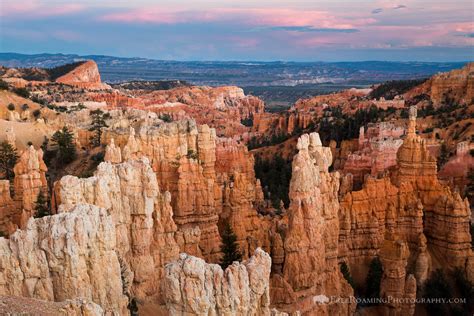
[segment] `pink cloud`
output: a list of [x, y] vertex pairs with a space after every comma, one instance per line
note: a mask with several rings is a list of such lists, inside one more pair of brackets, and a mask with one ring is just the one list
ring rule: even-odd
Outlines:
[[59, 4], [53, 6], [45, 4], [40, 1], [36, 0], [26, 0], [19, 2], [15, 2], [9, 1], [1, 4], [0, 16], [9, 17], [19, 16], [17, 15], [32, 17], [43, 17], [56, 16], [67, 15], [75, 13], [84, 10], [85, 8], [83, 5], [71, 3]]
[[309, 26], [323, 28], [339, 28], [341, 29], [357, 27], [375, 22], [376, 20], [371, 18], [351, 19], [345, 19], [339, 18], [325, 11], [273, 8], [214, 8], [203, 11], [198, 10], [190, 11], [160, 7], [150, 7], [129, 10], [127, 11], [108, 14], [99, 18], [103, 21], [130, 23], [140, 23], [169, 24], [199, 22], [234, 22], [252, 26]]

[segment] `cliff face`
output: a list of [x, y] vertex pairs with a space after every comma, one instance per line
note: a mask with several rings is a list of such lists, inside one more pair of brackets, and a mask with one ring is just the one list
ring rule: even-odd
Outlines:
[[410, 301], [416, 299], [416, 282], [415, 277], [411, 274], [406, 276], [406, 269], [409, 253], [408, 247], [404, 241], [397, 239], [396, 235], [387, 234], [386, 239], [383, 243], [380, 253], [380, 258], [383, 268], [383, 273], [380, 286], [380, 293], [381, 297], [386, 298], [403, 299], [407, 301], [403, 302], [391, 301], [384, 307], [388, 309], [387, 314], [392, 315], [414, 315], [415, 309], [415, 303]]
[[4, 235], [8, 235], [12, 233], [18, 228], [24, 228], [29, 218], [35, 215], [36, 201], [41, 193], [46, 199], [47, 191], [47, 183], [45, 175], [47, 168], [43, 160], [43, 153], [41, 149], [35, 150], [32, 145], [22, 152], [13, 170], [15, 175], [13, 182], [13, 194], [11, 194], [10, 182], [7, 180], [0, 181], [0, 230]]
[[[218, 265], [206, 264], [203, 260], [183, 254], [178, 256], [179, 249], [201, 251], [197, 245], [202, 235], [199, 227], [193, 226], [178, 230], [174, 222], [170, 193], [160, 193], [157, 179], [147, 158], [143, 157], [139, 160], [116, 163], [106, 162], [100, 164], [93, 177], [81, 179], [71, 176], [66, 176], [56, 183], [54, 198], [58, 206], [56, 215], [29, 220], [25, 230], [16, 232], [7, 240], [0, 238], [0, 268], [0, 295], [33, 297], [53, 301], [60, 301], [81, 297], [88, 299], [100, 305], [106, 312], [127, 313], [126, 307], [132, 299], [139, 303], [139, 307], [162, 316], [182, 310], [199, 316], [204, 311], [214, 314], [224, 310], [229, 312], [270, 315], [269, 282], [271, 258], [258, 248], [253, 257], [241, 264], [232, 265], [224, 273]], [[118, 160], [113, 154], [121, 151], [112, 144], [107, 148], [108, 156]], [[198, 304], [194, 303], [197, 299], [202, 301]], [[58, 267], [70, 267], [65, 270]], [[200, 281], [195, 283], [197, 277]]]
[[269, 293], [270, 287], [269, 283], [271, 263], [270, 256], [258, 248], [250, 259], [241, 263], [234, 263], [223, 271], [219, 265], [207, 264], [204, 260], [181, 253], [179, 260], [167, 265], [164, 281], [162, 286], [167, 308], [170, 315], [186, 314], [187, 315], [270, 315], [270, 298]]
[[[262, 192], [253, 170], [253, 159], [244, 145], [230, 139], [221, 139], [216, 137], [215, 130], [206, 125], [198, 126], [192, 121], [181, 121], [160, 125], [142, 124], [135, 135], [135, 129], [115, 129], [105, 134], [106, 143], [114, 139], [114, 145], [109, 145], [107, 151], [107, 159], [117, 161], [120, 155], [124, 159], [144, 156], [148, 158], [156, 174], [160, 187], [170, 192], [175, 221], [180, 231], [186, 232], [186, 236], [195, 236], [193, 243], [198, 243], [199, 247], [189, 246], [186, 251], [195, 256], [201, 256], [211, 262], [217, 262], [220, 257], [220, 238], [218, 230], [219, 219], [229, 219], [238, 237], [244, 256], [248, 256], [257, 246], [261, 246], [266, 234], [257, 228], [261, 225], [254, 207], [262, 201]], [[195, 235], [197, 226], [201, 235]]]
[[164, 265], [177, 257], [179, 248], [175, 240], [176, 234], [176, 226], [172, 218], [172, 210], [170, 204], [170, 196], [168, 192], [160, 193], [156, 177], [147, 159], [137, 160], [114, 165], [106, 162], [101, 164], [92, 178], [81, 179], [71, 176], [64, 176], [55, 186], [55, 198], [59, 205], [58, 213], [69, 212], [76, 204], [89, 203], [108, 209], [115, 227], [115, 234], [117, 252], [125, 267], [133, 272], [128, 289], [133, 297], [141, 301], [152, 300], [159, 301], [159, 285], [164, 273]]
[[330, 149], [322, 146], [318, 134], [314, 133], [309, 135], [305, 134], [299, 138], [297, 147], [299, 151], [293, 160], [292, 178], [290, 184], [290, 205], [288, 211], [288, 227], [284, 234], [283, 243], [284, 259], [282, 271], [274, 275], [272, 281], [272, 302], [285, 311], [292, 311], [299, 310], [304, 313], [318, 313], [318, 315], [349, 314], [355, 306], [348, 304], [317, 304], [312, 297], [316, 295], [338, 295], [342, 297], [352, 295], [352, 289], [343, 278], [339, 271], [337, 256], [339, 226], [337, 216], [339, 209], [337, 194], [339, 186], [339, 173], [329, 174], [328, 168], [332, 161], [332, 155]]
[[193, 121], [180, 121], [180, 122], [155, 126], [142, 126], [136, 135], [134, 128], [113, 130], [105, 136], [106, 141], [114, 137], [116, 146], [121, 147], [122, 159], [130, 159], [140, 157], [147, 157], [156, 175], [160, 187], [170, 192], [172, 197], [171, 202], [174, 213], [174, 220], [181, 231], [190, 231], [198, 227], [200, 231], [200, 239], [193, 241], [199, 243], [199, 247], [192, 248], [197, 251], [189, 254], [203, 257], [215, 263], [220, 257], [219, 252], [220, 239], [217, 227], [218, 217], [218, 211], [221, 207], [221, 193], [216, 181], [215, 164], [215, 131], [207, 126], [196, 126]]
[[257, 247], [262, 247], [269, 252], [270, 244], [268, 230], [272, 224], [269, 219], [265, 219], [258, 215], [257, 210], [263, 206], [263, 194], [259, 180], [255, 178], [254, 163], [254, 158], [248, 151], [245, 145], [232, 139], [224, 138], [218, 138], [216, 144], [216, 165], [217, 181], [222, 190], [222, 210], [220, 213], [220, 222], [229, 221], [238, 239], [239, 244], [244, 257], [249, 257]]
[[253, 126], [252, 131], [258, 135], [281, 134], [291, 134], [299, 129], [305, 129], [310, 125], [314, 118], [314, 114], [295, 111], [291, 111], [283, 115], [278, 115], [267, 113], [256, 113], [254, 116]]
[[55, 82], [90, 89], [104, 89], [111, 88], [107, 85], [102, 83], [99, 71], [97, 64], [93, 61], [89, 60], [75, 68], [69, 72], [56, 79]]
[[95, 101], [105, 101], [109, 107], [133, 108], [140, 109], [156, 113], [161, 117], [165, 116], [175, 121], [192, 119], [201, 125], [206, 124], [214, 128], [218, 136], [233, 137], [237, 139], [246, 138], [249, 128], [241, 124], [242, 120], [252, 121], [257, 114], [264, 112], [264, 102], [256, 97], [248, 95], [246, 96], [241, 88], [232, 86], [216, 87], [204, 87], [192, 86], [190, 87], [182, 87], [166, 90], [156, 90], [151, 92], [146, 90], [135, 90], [115, 91], [111, 93], [89, 93], [85, 98]]
[[76, 206], [67, 213], [36, 219], [30, 219], [25, 230], [20, 230], [11, 235], [9, 239], [0, 238], [0, 295], [20, 296], [60, 301], [80, 297], [93, 301], [102, 306], [105, 311], [119, 313], [126, 313], [127, 298], [122, 292], [122, 285], [119, 260], [115, 251], [115, 228], [111, 217], [107, 215], [106, 211], [96, 206], [83, 204]]

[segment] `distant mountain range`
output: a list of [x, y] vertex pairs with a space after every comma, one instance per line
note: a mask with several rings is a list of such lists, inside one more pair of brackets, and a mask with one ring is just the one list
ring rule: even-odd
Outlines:
[[237, 85], [243, 87], [258, 87], [279, 86], [283, 87], [304, 86], [317, 86], [321, 84], [352, 85], [357, 86], [366, 85], [391, 80], [409, 79], [427, 77], [439, 72], [443, 72], [462, 67], [464, 63], [458, 62], [435, 63], [421, 62], [391, 62], [377, 61], [355, 62], [251, 62], [229, 61], [177, 61], [155, 60], [143, 58], [125, 58], [109, 56], [95, 55], [80, 56], [73, 54], [40, 54], [30, 55], [14, 53], [0, 53], [0, 65], [11, 67], [37, 67], [48, 68], [92, 58], [98, 64], [103, 81], [110, 82], [119, 82], [137, 80], [181, 80], [200, 85]]

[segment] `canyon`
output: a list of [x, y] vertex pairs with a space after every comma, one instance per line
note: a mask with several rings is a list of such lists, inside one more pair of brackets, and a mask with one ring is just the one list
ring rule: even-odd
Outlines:
[[[0, 139], [17, 153], [10, 178], [6, 173], [0, 183], [0, 301], [13, 311], [22, 312], [18, 302], [63, 315], [344, 315], [416, 315], [427, 311], [412, 299], [424, 296], [425, 286], [436, 273], [459, 273], [469, 285], [474, 282], [474, 257], [471, 232], [470, 174], [473, 169], [473, 63], [453, 72], [437, 75], [392, 99], [372, 98], [373, 89], [352, 89], [297, 101], [289, 110], [278, 113], [267, 112], [263, 101], [237, 87], [182, 86], [147, 90], [124, 84], [117, 88], [102, 82], [97, 65], [91, 60], [60, 71], [35, 70], [44, 80], [25, 80], [24, 70], [10, 69], [1, 76], [9, 87], [0, 93]], [[356, 303], [368, 294], [367, 283], [375, 260], [381, 266], [378, 297], [400, 299], [372, 306]], [[69, 164], [59, 160], [60, 143], [54, 140], [64, 127], [70, 132], [76, 155]], [[220, 266], [229, 225], [241, 258], [227, 267]], [[290, 172], [288, 180], [272, 168], [277, 156]], [[93, 115], [102, 115], [105, 123], [97, 130]], [[29, 90], [29, 98], [14, 93], [19, 87]], [[92, 141], [100, 130], [99, 144]], [[46, 206], [49, 214], [38, 214]], [[53, 81], [49, 74], [59, 75]], [[398, 303], [403, 299], [412, 303]]]

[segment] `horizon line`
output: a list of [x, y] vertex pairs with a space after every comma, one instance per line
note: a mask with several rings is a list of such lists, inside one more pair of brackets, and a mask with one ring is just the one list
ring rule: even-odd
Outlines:
[[51, 55], [76, 56], [81, 58], [90, 57], [111, 57], [125, 59], [142, 59], [154, 61], [179, 62], [219, 62], [240, 63], [245, 62], [252, 63], [350, 63], [382, 62], [387, 63], [424, 63], [426, 64], [431, 63], [435, 64], [448, 63], [467, 63], [474, 62], [474, 60], [454, 61], [431, 61], [409, 60], [400, 60], [396, 61], [392, 60], [341, 60], [337, 61], [309, 60], [305, 61], [287, 60], [237, 60], [233, 59], [225, 60], [227, 59], [217, 60], [187, 60], [167, 59], [163, 59], [135, 56], [131, 57], [100, 54], [88, 54], [82, 55], [75, 53], [63, 53], [59, 52], [53, 53], [30, 53], [8, 52], [0, 52], [0, 55], [5, 54], [14, 54], [26, 56]]

